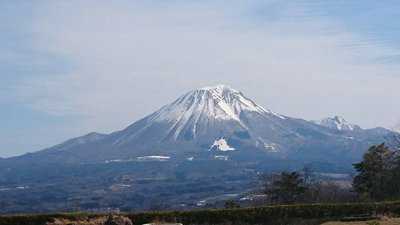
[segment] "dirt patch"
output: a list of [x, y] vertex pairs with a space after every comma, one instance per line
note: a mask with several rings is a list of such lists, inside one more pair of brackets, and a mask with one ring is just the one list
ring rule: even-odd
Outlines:
[[93, 218], [83, 218], [79, 220], [74, 220], [58, 218], [54, 219], [54, 221], [46, 224], [47, 225], [131, 225], [133, 224], [131, 220], [129, 218], [121, 216], [103, 216], [105, 217]]
[[400, 218], [381, 218], [383, 219], [367, 221], [359, 222], [328, 222], [321, 225], [400, 225]]

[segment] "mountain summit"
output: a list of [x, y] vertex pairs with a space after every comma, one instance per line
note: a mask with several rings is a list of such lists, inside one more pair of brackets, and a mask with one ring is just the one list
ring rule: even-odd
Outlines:
[[349, 131], [360, 130], [361, 128], [357, 125], [352, 124], [347, 121], [342, 117], [338, 116], [333, 116], [335, 117], [331, 117], [325, 118], [319, 121], [316, 121], [314, 122], [322, 126], [323, 126], [340, 131]]
[[246, 97], [240, 92], [224, 85], [217, 85], [219, 86], [201, 88], [190, 92], [182, 96], [172, 103], [163, 107], [162, 109], [152, 115], [148, 120], [150, 122], [158, 122], [170, 124], [168, 138], [172, 138], [176, 140], [181, 138], [188, 139], [192, 139], [208, 133], [213, 129], [225, 129], [221, 125], [228, 125], [237, 127], [239, 129], [247, 130], [248, 128], [245, 120], [251, 113], [261, 117], [270, 117], [278, 119], [285, 119], [285, 117], [264, 108], [258, 105], [250, 99]]
[[91, 163], [118, 160], [158, 158], [184, 159], [196, 157], [220, 157], [241, 160], [269, 158], [291, 159], [304, 161], [311, 160], [349, 160], [360, 157], [363, 151], [371, 143], [379, 143], [390, 131], [380, 129], [378, 133], [375, 129], [363, 130], [357, 126], [349, 123], [340, 117], [328, 118], [316, 123], [281, 115], [259, 105], [239, 91], [224, 85], [212, 86], [193, 90], [181, 96], [173, 102], [122, 130], [107, 135], [94, 133], [78, 138], [72, 139], [64, 143], [39, 152], [15, 158], [19, 160], [32, 160], [36, 162]]
[[210, 119], [223, 120], [233, 120], [240, 121], [240, 117], [243, 112], [252, 112], [260, 114], [268, 113], [283, 118], [282, 116], [265, 109], [246, 97], [240, 92], [224, 85], [217, 85], [219, 86], [201, 88], [190, 92], [177, 99], [175, 102], [167, 106], [161, 111], [162, 115], [159, 117], [171, 117], [175, 119], [176, 115], [182, 118], [187, 118], [193, 115], [195, 118], [206, 117]]

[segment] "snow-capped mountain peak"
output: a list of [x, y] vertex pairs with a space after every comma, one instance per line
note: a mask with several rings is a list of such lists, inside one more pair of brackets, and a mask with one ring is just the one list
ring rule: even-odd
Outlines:
[[234, 89], [227, 85], [223, 84], [217, 84], [219, 85], [212, 86], [208, 86], [200, 88], [197, 89], [200, 90], [213, 91], [222, 92], [224, 90], [228, 90], [232, 92], [238, 92], [238, 91]]
[[216, 119], [225, 120], [235, 120], [240, 121], [240, 116], [243, 111], [248, 111], [261, 114], [268, 113], [278, 117], [284, 120], [285, 117], [266, 109], [265, 109], [246, 97], [240, 92], [225, 85], [218, 85], [213, 87], [205, 87], [191, 91], [177, 99], [176, 101], [160, 110], [158, 117], [158, 119], [163, 119], [167, 118], [173, 120], [179, 117], [183, 118], [188, 115], [197, 114], [202, 114]]
[[[217, 137], [230, 137], [235, 134], [238, 135], [245, 135], [247, 139], [260, 137], [252, 132], [261, 123], [268, 121], [268, 126], [279, 128], [279, 122], [288, 119], [288, 118], [264, 108], [245, 96], [241, 92], [224, 85], [219, 85], [211, 87], [204, 87], [190, 91], [164, 107], [145, 118], [127, 128], [126, 132], [114, 141], [114, 145], [122, 145], [136, 141], [143, 135], [147, 135], [154, 138], [154, 142], [199, 141], [206, 146], [211, 146]], [[157, 132], [158, 138], [154, 137]]]
[[[222, 136], [229, 135], [234, 131], [245, 131], [249, 130], [249, 122], [255, 117], [273, 120], [285, 120], [287, 118], [264, 108], [245, 96], [241, 92], [224, 85], [218, 85], [213, 87], [205, 87], [193, 90], [183, 95], [173, 102], [165, 106], [145, 119], [145, 125], [141, 129], [143, 133], [155, 124], [162, 124], [167, 126], [165, 137], [161, 140], [175, 140], [179, 139], [190, 140], [206, 136], [214, 141], [216, 136]], [[129, 134], [129, 140], [136, 137], [139, 133]], [[118, 144], [122, 142], [122, 139], [115, 142]]]
[[360, 128], [359, 126], [352, 124], [347, 121], [342, 117], [338, 116], [333, 116], [335, 117], [331, 117], [325, 118], [319, 121], [313, 121], [316, 123], [322, 126], [329, 127], [327, 128], [335, 129], [341, 131], [353, 131]]

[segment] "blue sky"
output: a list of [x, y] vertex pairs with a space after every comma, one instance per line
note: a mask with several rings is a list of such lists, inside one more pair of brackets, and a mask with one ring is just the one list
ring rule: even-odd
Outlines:
[[390, 127], [400, 120], [400, 110], [398, 86], [400, 82], [399, 70], [400, 54], [400, 2], [363, 0], [322, 1], [314, 0], [282, 1], [276, 0], [232, 1], [228, 4], [224, 1], [130, 1], [126, 0], [104, 1], [45, 1], [8, 0], [0, 2], [0, 116], [2, 125], [0, 129], [0, 156], [6, 157], [36, 151], [90, 131], [109, 132], [121, 129], [193, 88], [222, 83], [227, 84], [242, 91], [261, 105], [282, 114], [311, 120], [338, 114], [364, 127], [384, 126]]

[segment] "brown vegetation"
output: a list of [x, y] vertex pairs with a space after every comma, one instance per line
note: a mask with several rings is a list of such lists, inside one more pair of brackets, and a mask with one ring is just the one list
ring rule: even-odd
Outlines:
[[328, 222], [321, 225], [399, 225], [400, 223], [400, 218], [383, 218], [379, 220], [362, 221], [352, 222]]
[[94, 217], [90, 217], [80, 218], [76, 220], [74, 220], [63, 218], [55, 218], [53, 222], [49, 222], [45, 224], [48, 225], [131, 225], [133, 224], [131, 220], [129, 218], [121, 216], [116, 216], [108, 215], [110, 216]]

